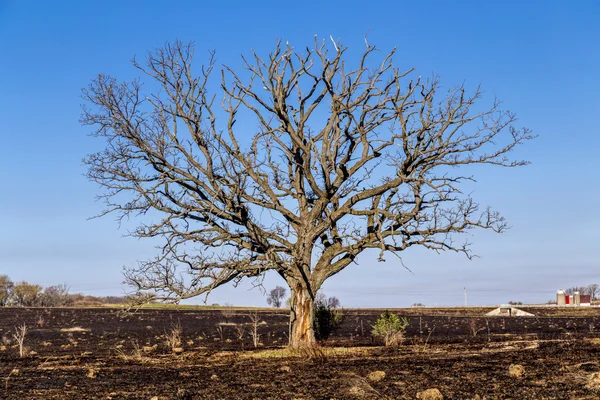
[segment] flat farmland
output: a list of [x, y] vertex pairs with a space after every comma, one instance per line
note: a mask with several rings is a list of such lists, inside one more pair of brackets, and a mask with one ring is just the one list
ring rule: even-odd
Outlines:
[[[404, 343], [398, 348], [385, 348], [371, 336], [371, 327], [383, 309], [346, 309], [342, 326], [316, 351], [290, 351], [285, 348], [288, 332], [288, 310], [220, 308], [144, 309], [128, 314], [113, 308], [0, 308], [0, 399], [356, 399], [434, 399], [437, 391], [446, 399], [600, 399], [600, 310], [592, 308], [526, 308], [535, 317], [484, 317], [491, 308], [403, 309], [391, 310], [409, 321]], [[14, 337], [15, 329], [26, 325], [22, 356], [18, 341]]]

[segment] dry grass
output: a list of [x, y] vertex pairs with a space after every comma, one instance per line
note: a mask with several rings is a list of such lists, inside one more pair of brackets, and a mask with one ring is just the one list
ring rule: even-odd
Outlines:
[[73, 327], [69, 328], [62, 328], [61, 327], [60, 332], [74, 333], [72, 332], [90, 332], [90, 329], [88, 328], [76, 327]]
[[594, 345], [600, 345], [600, 338], [584, 338], [584, 340]]
[[371, 382], [369, 382], [368, 378], [363, 377], [353, 372], [347, 372], [343, 374], [345, 377], [345, 388], [341, 389], [346, 391], [351, 396], [350, 398], [366, 399], [370, 399], [375, 398], [383, 400], [392, 400], [392, 398], [385, 395], [377, 390], [371, 386]]
[[142, 348], [141, 349], [137, 340], [132, 340], [132, 349], [129, 353], [124, 350], [123, 351], [123, 347], [116, 347], [115, 352], [116, 356], [121, 359], [127, 361], [142, 361], [144, 360]]
[[289, 358], [305, 358], [309, 355], [317, 356], [320, 352], [325, 358], [334, 357], [363, 356], [371, 355], [378, 348], [370, 347], [321, 347], [313, 346], [318, 348], [316, 349], [299, 349], [287, 348], [263, 350], [258, 351], [244, 352], [239, 358], [260, 359]]
[[15, 375], [14, 376], [20, 375], [20, 370], [16, 369], [12, 369], [11, 371], [5, 379], [5, 391], [8, 392], [8, 384], [11, 377], [11, 376]]
[[183, 331], [179, 322], [172, 326], [170, 330], [165, 332], [165, 343], [168, 348], [173, 352], [177, 352], [181, 348], [182, 340], [182, 335]]

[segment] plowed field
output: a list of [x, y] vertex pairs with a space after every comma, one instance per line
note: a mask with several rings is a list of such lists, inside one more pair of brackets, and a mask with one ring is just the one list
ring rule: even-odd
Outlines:
[[[317, 351], [286, 351], [288, 323], [286, 311], [230, 309], [216, 310], [142, 310], [129, 315], [109, 308], [53, 309], [29, 308], [0, 308], [0, 399], [352, 399], [406, 399], [427, 398], [423, 391], [436, 388], [444, 399], [600, 399], [600, 309], [526, 309], [536, 317], [485, 317], [486, 309], [400, 309], [393, 312], [407, 317], [410, 322], [403, 345], [393, 349], [383, 347], [370, 336], [371, 327], [381, 310], [344, 310], [344, 325]], [[16, 327], [27, 325], [23, 356], [13, 335]]]

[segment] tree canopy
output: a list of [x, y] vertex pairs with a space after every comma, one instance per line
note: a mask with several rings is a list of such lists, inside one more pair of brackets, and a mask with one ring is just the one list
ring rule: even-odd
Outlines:
[[[480, 106], [481, 89], [470, 92], [463, 86], [443, 88], [438, 78], [415, 77], [412, 69], [401, 70], [394, 65], [395, 49], [386, 54], [369, 44], [354, 61], [347, 56], [348, 48], [338, 42], [331, 44], [315, 39], [314, 46], [301, 49], [278, 42], [269, 56], [242, 57], [242, 68], [222, 66], [218, 74], [214, 52], [202, 68], [193, 69], [194, 45], [175, 42], [148, 53], [145, 63], [134, 61], [134, 65], [157, 90], [147, 92], [141, 81], [122, 82], [100, 74], [82, 94], [87, 102], [81, 122], [94, 127], [94, 135], [106, 140], [106, 148], [85, 158], [89, 178], [103, 186], [104, 213], [117, 213], [121, 218], [146, 214], [132, 236], [161, 239], [163, 244], [158, 256], [126, 270], [126, 280], [149, 298], [174, 301], [208, 293], [219, 285], [275, 271], [286, 280], [292, 292], [292, 344], [315, 340], [312, 330], [314, 297], [325, 280], [344, 269], [366, 250], [377, 250], [381, 261], [386, 254], [397, 254], [415, 245], [438, 251], [451, 250], [473, 256], [468, 242], [456, 242], [456, 236], [476, 227], [502, 232], [507, 226], [503, 217], [461, 191], [461, 184], [474, 178], [464, 166], [482, 164], [514, 167], [528, 162], [508, 159], [508, 153], [532, 136], [529, 130], [514, 128], [515, 114], [501, 109], [498, 100], [485, 109]], [[220, 89], [215, 91], [212, 78], [220, 79]]]

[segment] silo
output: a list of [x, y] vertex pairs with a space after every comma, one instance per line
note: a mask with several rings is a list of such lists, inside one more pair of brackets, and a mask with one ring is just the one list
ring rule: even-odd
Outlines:
[[581, 302], [581, 298], [580, 293], [579, 291], [575, 291], [574, 294], [574, 305], [579, 306]]
[[565, 296], [565, 292], [562, 290], [558, 290], [557, 293], [557, 305], [566, 305]]

